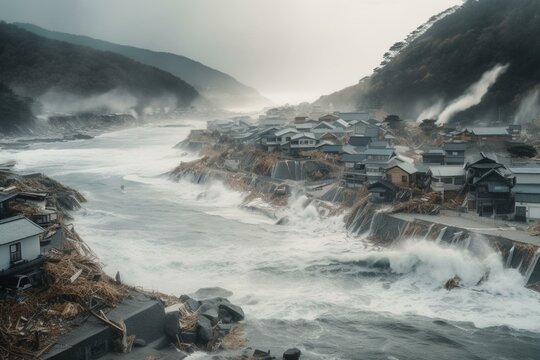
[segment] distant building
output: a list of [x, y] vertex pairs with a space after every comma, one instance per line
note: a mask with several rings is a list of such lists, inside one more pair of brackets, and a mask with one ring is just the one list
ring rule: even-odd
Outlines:
[[529, 167], [513, 167], [507, 168], [516, 178], [516, 184], [521, 185], [536, 184], [540, 184], [540, 166], [534, 166]]
[[0, 220], [10, 216], [9, 201], [15, 198], [18, 194], [17, 192], [0, 192]]
[[476, 141], [477, 142], [500, 142], [511, 141], [513, 137], [519, 137], [519, 133], [521, 132], [521, 128], [518, 129], [513, 127], [469, 127], [464, 129], [452, 132], [451, 134], [452, 140], [456, 140], [468, 142]]
[[445, 154], [444, 150], [440, 149], [431, 149], [424, 152], [423, 152], [422, 156], [422, 160], [423, 164], [428, 165], [444, 165]]
[[515, 221], [521, 221], [528, 222], [540, 220], [540, 182], [535, 184], [524, 184], [522, 185], [518, 184], [514, 186], [512, 190], [515, 202], [514, 217]]
[[287, 150], [291, 155], [297, 155], [303, 151], [308, 151], [315, 150], [317, 146], [318, 142], [316, 136], [312, 133], [298, 133], [291, 137], [291, 140], [284, 144], [282, 144], [282, 148]]
[[0, 276], [5, 276], [10, 275], [22, 269], [31, 264], [40, 258], [40, 236], [44, 233], [44, 229], [23, 216], [14, 216], [0, 221]]
[[358, 112], [337, 112], [333, 114], [336, 115], [336, 116], [348, 122], [355, 121], [367, 121], [371, 118], [369, 112], [360, 111]]
[[443, 144], [444, 156], [444, 164], [449, 165], [463, 165], [465, 161], [465, 153], [467, 145], [463, 142], [448, 142]]
[[417, 176], [418, 170], [413, 164], [402, 162], [386, 169], [385, 173], [387, 182], [390, 182], [396, 186], [409, 188], [416, 187], [417, 181]]
[[365, 148], [366, 147], [371, 143], [372, 139], [371, 137], [363, 135], [351, 135], [349, 139], [348, 144], [356, 147], [361, 147]]
[[429, 177], [430, 187], [432, 191], [440, 192], [461, 190], [465, 183], [465, 169], [461, 166], [455, 166], [443, 165], [441, 166], [430, 166], [427, 175]]
[[474, 192], [474, 198], [469, 198], [469, 210], [475, 210], [481, 216], [489, 216], [514, 213], [514, 203], [511, 191], [515, 184], [513, 176], [507, 176], [498, 169], [492, 169], [480, 177], [475, 179], [469, 193]]
[[327, 114], [322, 116], [317, 119], [321, 122], [325, 121], [330, 122], [331, 122], [335, 121], [339, 119], [339, 117], [332, 114]]
[[379, 180], [375, 182], [368, 185], [369, 199], [371, 202], [378, 203], [385, 203], [394, 202], [398, 188], [389, 182], [384, 180]]

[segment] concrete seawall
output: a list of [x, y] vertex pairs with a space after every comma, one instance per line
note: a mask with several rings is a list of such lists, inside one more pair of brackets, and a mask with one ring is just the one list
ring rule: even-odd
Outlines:
[[371, 209], [356, 217], [349, 225], [349, 229], [358, 234], [362, 233], [370, 237], [374, 240], [387, 246], [391, 246], [406, 239], [415, 238], [444, 243], [465, 248], [472, 252], [480, 252], [486, 245], [499, 252], [506, 267], [518, 269], [525, 278], [526, 285], [531, 286], [540, 282], [539, 239], [512, 228], [496, 228], [470, 220], [436, 215], [401, 214], [389, 214]]

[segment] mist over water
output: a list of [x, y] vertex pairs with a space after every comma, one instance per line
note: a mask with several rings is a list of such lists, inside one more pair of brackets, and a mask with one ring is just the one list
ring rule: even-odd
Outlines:
[[[189, 122], [187, 127], [172, 128], [153, 125], [106, 134], [90, 140], [34, 145], [29, 149], [15, 152], [0, 151], [0, 162], [15, 158], [19, 170], [40, 171], [82, 191], [90, 201], [74, 217], [77, 230], [96, 252], [110, 274], [119, 271], [126, 282], [178, 295], [193, 292], [202, 287], [219, 286], [233, 291], [232, 301], [242, 306], [246, 313], [246, 328], [250, 345], [278, 354], [288, 347], [298, 346], [309, 359], [536, 359], [540, 350], [540, 295], [523, 287], [523, 277], [515, 270], [504, 269], [499, 254], [487, 248], [474, 253], [462, 248], [453, 248], [420, 239], [408, 239], [396, 248], [380, 248], [360, 236], [354, 237], [345, 230], [342, 215], [324, 218], [301, 192], [295, 193], [285, 208], [277, 209], [267, 206], [266, 212], [251, 211], [243, 206], [244, 194], [232, 191], [218, 181], [198, 186], [186, 180], [175, 183], [161, 175], [175, 167], [181, 161], [193, 160], [198, 156], [173, 148], [193, 128], [204, 127], [203, 123]], [[443, 289], [444, 282], [457, 274], [462, 278], [466, 287], [449, 292]], [[286, 225], [275, 225], [275, 219], [285, 216], [291, 221]], [[480, 285], [475, 285], [488, 269], [491, 278]], [[190, 358], [207, 358], [198, 353]]]

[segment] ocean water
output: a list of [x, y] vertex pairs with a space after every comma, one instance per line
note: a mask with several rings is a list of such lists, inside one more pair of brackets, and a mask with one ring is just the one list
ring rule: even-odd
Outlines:
[[[200, 288], [217, 286], [233, 291], [232, 301], [242, 306], [246, 314], [245, 328], [250, 347], [271, 350], [276, 356], [289, 347], [301, 348], [304, 359], [540, 359], [540, 294], [523, 288], [524, 278], [515, 270], [504, 269], [498, 254], [490, 250], [477, 254], [418, 239], [408, 239], [399, 248], [381, 249], [360, 236], [353, 236], [345, 230], [342, 215], [323, 219], [301, 194], [292, 196], [287, 207], [277, 210], [276, 217], [289, 216], [288, 225], [275, 225], [275, 218], [242, 207], [243, 194], [229, 190], [218, 181], [198, 186], [187, 181], [172, 182], [162, 175], [183, 161], [194, 160], [197, 156], [172, 147], [185, 138], [191, 129], [205, 127], [203, 122], [190, 121], [183, 127], [167, 127], [157, 124], [105, 134], [90, 140], [32, 145], [28, 150], [0, 151], [0, 162], [15, 159], [19, 170], [42, 172], [83, 192], [88, 199], [83, 208], [74, 214], [76, 229], [98, 255], [110, 275], [120, 271], [123, 280], [128, 283], [178, 295], [193, 292]], [[452, 291], [443, 290], [442, 284], [456, 273], [464, 280], [465, 288]], [[488, 269], [490, 279], [477, 287], [477, 282]], [[210, 358], [203, 353], [191, 355], [193, 359]]]

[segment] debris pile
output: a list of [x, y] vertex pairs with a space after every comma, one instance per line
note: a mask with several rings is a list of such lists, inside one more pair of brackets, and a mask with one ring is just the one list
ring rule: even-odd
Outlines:
[[166, 307], [166, 319], [165, 332], [169, 339], [181, 350], [189, 353], [195, 351], [196, 349], [215, 352], [221, 349], [235, 350], [245, 346], [245, 337], [241, 327], [238, 323], [244, 319], [244, 312], [240, 307], [229, 302], [226, 298], [220, 297], [211, 298], [198, 301], [186, 295], [181, 295], [179, 303]]
[[54, 345], [55, 337], [68, 332], [76, 320], [88, 316], [97, 309], [114, 307], [128, 296], [128, 288], [115, 282], [103, 272], [99, 264], [93, 259], [75, 252], [71, 254], [65, 254], [59, 251], [51, 251], [44, 265], [41, 286], [33, 287], [18, 292], [12, 291], [6, 293], [0, 305], [0, 353], [5, 354], [10, 359], [33, 359], [42, 355]]
[[442, 198], [440, 193], [434, 192], [424, 193], [419, 196], [410, 199], [406, 201], [400, 202], [393, 206], [389, 211], [391, 213], [395, 213], [404, 212], [408, 213], [429, 214], [434, 215], [438, 214], [441, 208]]
[[529, 233], [533, 236], [540, 236], [540, 221], [537, 221], [529, 226], [528, 229]]

